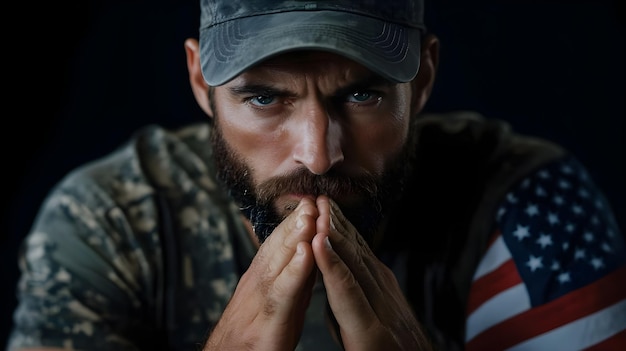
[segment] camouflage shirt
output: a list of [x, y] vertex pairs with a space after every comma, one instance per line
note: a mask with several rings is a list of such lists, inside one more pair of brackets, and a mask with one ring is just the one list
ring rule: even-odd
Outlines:
[[[216, 181], [209, 144], [209, 125], [199, 124], [169, 132], [157, 126], [149, 126], [138, 132], [131, 141], [105, 158], [85, 165], [67, 175], [47, 197], [23, 246], [20, 267], [23, 271], [18, 287], [20, 303], [15, 313], [15, 327], [7, 348], [30, 346], [51, 346], [88, 350], [115, 350], [200, 349], [208, 332], [220, 316], [242, 273], [248, 266], [256, 250], [240, 217], [239, 210]], [[323, 311], [323, 288], [319, 286], [311, 310]], [[309, 318], [315, 322], [307, 325], [306, 331], [316, 330], [315, 318]]]
[[[88, 350], [200, 350], [211, 327], [216, 323], [256, 250], [241, 219], [240, 211], [216, 180], [209, 139], [210, 125], [198, 124], [173, 131], [151, 125], [137, 132], [129, 142], [108, 156], [85, 165], [68, 174], [47, 197], [23, 246], [19, 262], [22, 273], [18, 287], [19, 304], [14, 314], [14, 328], [7, 348], [49, 346]], [[463, 343], [465, 307], [473, 274], [497, 225], [496, 214], [508, 191], [545, 167], [553, 167], [564, 154], [561, 149], [509, 135], [498, 123], [497, 133], [485, 132], [484, 123], [476, 115], [469, 118], [422, 119], [423, 150], [419, 157], [424, 174], [409, 191], [405, 217], [413, 220], [411, 239], [394, 238], [395, 246], [385, 246], [392, 255], [380, 254], [393, 269], [420, 318], [443, 349], [459, 349]], [[323, 286], [316, 287], [298, 350], [335, 350], [323, 321], [325, 306]], [[424, 213], [420, 221], [413, 221], [416, 213]], [[405, 232], [405, 224], [399, 224], [396, 232]], [[464, 167], [461, 171], [450, 167], [457, 163]], [[450, 155], [444, 155], [446, 145], [450, 146]], [[514, 218], [505, 216], [503, 220], [514, 223]], [[428, 162], [444, 162], [434, 166]]]

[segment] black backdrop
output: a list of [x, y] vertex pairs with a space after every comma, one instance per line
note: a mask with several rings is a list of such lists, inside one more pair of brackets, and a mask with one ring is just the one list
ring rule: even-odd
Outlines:
[[[2, 286], [0, 301], [0, 342], [4, 342], [15, 303], [13, 286], [17, 277], [16, 251], [18, 243], [28, 230], [40, 203], [50, 187], [75, 166], [111, 151], [141, 126], [152, 122], [172, 127], [204, 118], [193, 98], [187, 82], [183, 40], [197, 34], [197, 2], [190, 0], [125, 0], [73, 1], [25, 3], [6, 12], [13, 19], [11, 27], [3, 30], [5, 75], [3, 143], [4, 158], [2, 172], [5, 190], [2, 203], [0, 235]], [[441, 38], [441, 57], [437, 83], [426, 109], [430, 112], [472, 108], [488, 116], [506, 119], [519, 131], [549, 138], [569, 148], [589, 169], [592, 176], [605, 191], [614, 209], [622, 231], [626, 230], [626, 183], [625, 128], [626, 106], [625, 2], [621, 0], [553, 1], [501, 1], [427, 0], [427, 26]]]

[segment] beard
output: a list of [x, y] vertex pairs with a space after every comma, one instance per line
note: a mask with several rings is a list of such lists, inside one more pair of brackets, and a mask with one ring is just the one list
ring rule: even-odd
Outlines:
[[273, 231], [296, 207], [298, 203], [287, 203], [278, 208], [276, 199], [287, 194], [326, 195], [338, 204], [343, 214], [354, 226], [362, 237], [371, 245], [381, 240], [381, 224], [401, 197], [408, 179], [412, 173], [412, 159], [415, 154], [415, 134], [412, 122], [407, 141], [400, 152], [388, 162], [382, 175], [375, 176], [370, 174], [354, 175], [343, 174], [333, 169], [322, 175], [313, 174], [304, 167], [295, 170], [287, 174], [271, 178], [257, 185], [252, 181], [252, 170], [248, 167], [243, 158], [232, 149], [224, 138], [220, 129], [219, 118], [213, 108], [214, 127], [211, 133], [211, 142], [214, 153], [218, 179], [224, 184], [244, 215], [249, 219], [259, 242], [263, 243]]

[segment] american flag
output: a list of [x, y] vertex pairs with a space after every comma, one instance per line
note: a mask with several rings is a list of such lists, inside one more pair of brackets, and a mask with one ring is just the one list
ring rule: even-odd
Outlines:
[[466, 326], [466, 351], [506, 350], [626, 350], [626, 252], [623, 235], [619, 230], [605, 198], [592, 182], [583, 166], [571, 156], [543, 168], [526, 178], [507, 195], [497, 214], [497, 229], [492, 237], [487, 251], [475, 273], [468, 302]]

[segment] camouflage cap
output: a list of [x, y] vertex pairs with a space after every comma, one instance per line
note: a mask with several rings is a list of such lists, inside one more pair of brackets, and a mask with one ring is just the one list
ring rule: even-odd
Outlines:
[[362, 64], [378, 74], [394, 82], [408, 82], [416, 76], [420, 62], [421, 33], [424, 29], [423, 20], [423, 0], [327, 0], [321, 1], [297, 0], [201, 0], [200, 49], [202, 71], [207, 84], [214, 86], [224, 84], [250, 67], [277, 54], [295, 50], [319, 50], [337, 53]]

